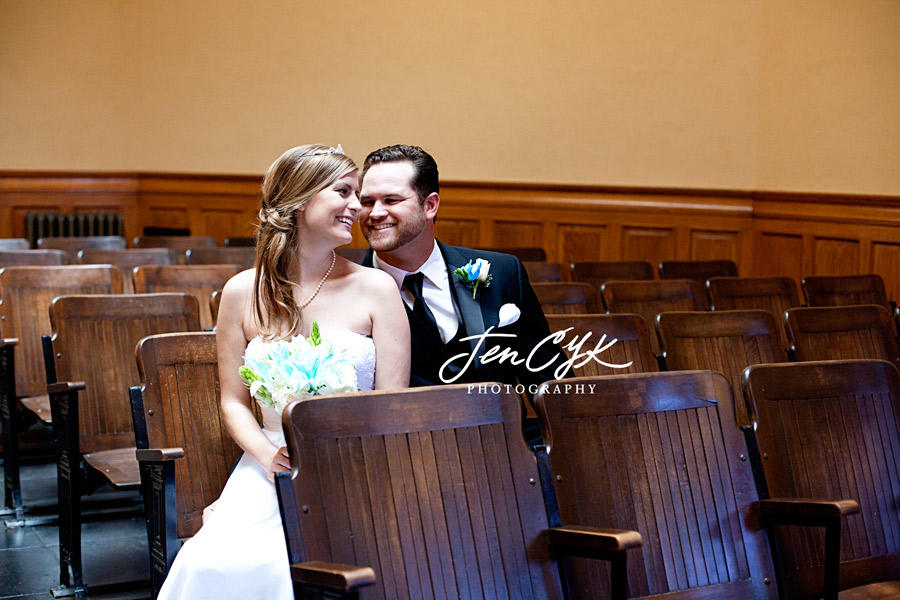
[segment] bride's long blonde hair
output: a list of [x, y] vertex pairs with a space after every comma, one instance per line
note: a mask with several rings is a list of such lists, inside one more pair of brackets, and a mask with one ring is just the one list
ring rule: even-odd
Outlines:
[[299, 335], [302, 325], [301, 309], [294, 298], [290, 269], [296, 259], [299, 237], [296, 216], [298, 208], [304, 205], [317, 193], [358, 168], [351, 158], [324, 145], [304, 145], [287, 150], [267, 170], [262, 185], [262, 195], [257, 228], [257, 248], [255, 281], [253, 295], [253, 308], [263, 339]]

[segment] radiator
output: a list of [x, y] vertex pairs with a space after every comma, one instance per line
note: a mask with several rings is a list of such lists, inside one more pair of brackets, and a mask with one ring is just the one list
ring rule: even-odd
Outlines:
[[25, 236], [34, 248], [37, 240], [43, 237], [77, 237], [100, 236], [124, 236], [124, 221], [122, 213], [112, 212], [85, 212], [73, 213], [51, 212], [28, 212], [25, 216]]

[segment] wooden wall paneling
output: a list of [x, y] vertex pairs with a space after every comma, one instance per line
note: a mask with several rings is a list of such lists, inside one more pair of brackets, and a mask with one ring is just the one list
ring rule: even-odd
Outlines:
[[738, 231], [717, 231], [693, 229], [690, 233], [690, 255], [689, 260], [720, 260], [724, 259], [731, 260], [740, 266], [740, 243]]
[[573, 262], [584, 261], [601, 261], [608, 254], [604, 244], [608, 229], [603, 225], [580, 225], [572, 223], [560, 223], [556, 229], [556, 242], [555, 246], [558, 250], [559, 259], [557, 261], [567, 265]]
[[498, 247], [544, 247], [543, 223], [538, 222], [506, 221], [498, 219], [494, 222], [493, 231], [493, 246]]
[[787, 234], [774, 231], [761, 231], [756, 233], [753, 251], [754, 257], [751, 276], [767, 277], [784, 276], [793, 278], [799, 286], [804, 273], [803, 257], [804, 245], [804, 240], [802, 235]]
[[[200, 211], [200, 218], [202, 222], [202, 229], [204, 233], [198, 234], [212, 236], [216, 238], [219, 246], [223, 246], [225, 237], [236, 237], [229, 232], [238, 231], [248, 231], [247, 224], [253, 221], [248, 216], [246, 210], [234, 209], [219, 210], [205, 209]], [[253, 233], [249, 233], [245, 235], [253, 235]]]
[[[894, 243], [878, 241], [872, 242], [872, 250], [870, 254], [870, 261], [867, 267], [864, 271], [868, 273], [889, 274], [896, 274], [900, 273], [900, 243]], [[885, 280], [886, 291], [888, 299], [896, 301], [900, 299], [900, 277], [895, 276], [889, 277], [882, 276]]]
[[634, 226], [622, 226], [621, 241], [621, 257], [616, 260], [635, 261], [647, 261], [654, 265], [664, 260], [677, 260], [676, 237], [675, 228], [654, 228]]
[[[440, 214], [435, 225], [435, 234], [438, 239], [443, 242], [451, 245], [469, 247], [478, 247], [480, 244], [480, 225], [478, 220], [472, 219], [449, 219]], [[365, 246], [365, 239], [362, 246]]]
[[860, 240], [830, 238], [813, 236], [813, 251], [814, 263], [813, 270], [807, 274], [824, 275], [849, 275], [858, 274], [860, 270]]

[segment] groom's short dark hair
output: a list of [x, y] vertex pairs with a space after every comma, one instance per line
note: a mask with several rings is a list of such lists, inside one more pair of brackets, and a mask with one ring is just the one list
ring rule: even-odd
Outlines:
[[375, 164], [408, 161], [413, 165], [415, 173], [410, 184], [416, 192], [422, 204], [431, 193], [439, 193], [439, 178], [437, 164], [433, 157], [420, 147], [407, 145], [392, 145], [372, 151], [365, 160], [361, 176], [361, 181], [370, 167]]

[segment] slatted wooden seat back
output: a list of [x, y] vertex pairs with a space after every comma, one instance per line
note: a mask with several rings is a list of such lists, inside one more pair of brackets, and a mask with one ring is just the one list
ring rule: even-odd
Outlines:
[[735, 277], [714, 277], [707, 280], [707, 291], [710, 301], [710, 306], [713, 311], [726, 310], [767, 310], [773, 314], [778, 324], [783, 348], [787, 348], [787, 340], [783, 316], [787, 309], [801, 306], [797, 285], [794, 279], [787, 277], [769, 277], [757, 278]]
[[293, 472], [277, 479], [291, 562], [320, 561], [374, 568], [375, 589], [363, 590], [362, 598], [408, 599], [431, 598], [562, 598], [562, 592], [557, 565], [548, 552], [546, 533], [548, 522], [535, 459], [521, 437], [521, 401], [513, 392], [470, 394], [465, 385], [350, 394], [291, 404], [283, 414]]
[[[641, 315], [650, 327], [654, 323], [657, 314], [668, 311], [691, 311], [706, 310], [708, 306], [705, 290], [699, 283], [693, 280], [630, 281], [608, 281], [601, 286], [602, 299], [608, 313], [632, 313]], [[651, 342], [654, 354], [660, 354], [660, 348], [656, 335], [651, 335]]]
[[0, 250], [6, 251], [11, 250], [15, 251], [20, 250], [26, 250], [30, 248], [30, 245], [27, 239], [23, 238], [0, 238]]
[[[178, 540], [193, 536], [201, 526], [203, 509], [218, 498], [233, 466], [242, 451], [228, 433], [219, 413], [219, 386], [215, 332], [155, 334], [143, 339], [137, 349], [137, 364], [141, 382], [140, 388], [132, 388], [132, 404], [140, 462], [149, 468], [147, 489], [150, 494], [150, 559], [154, 592], [158, 590], [180, 545]], [[180, 450], [179, 460], [172, 459], [173, 450]]]
[[38, 239], [36, 245], [37, 249], [55, 249], [67, 251], [73, 260], [73, 263], [78, 251], [85, 249], [125, 249], [127, 245], [126, 240], [120, 236], [86, 236], [82, 237], [48, 237]]
[[788, 360], [784, 347], [780, 345], [779, 328], [773, 315], [767, 311], [735, 310], [736, 311], [664, 312], [657, 316], [656, 326], [668, 370], [711, 370], [723, 373], [731, 384], [735, 400], [735, 422], [742, 426], [750, 424], [748, 412], [743, 401], [742, 376], [745, 368], [754, 364], [784, 362]]
[[603, 283], [614, 280], [655, 280], [655, 270], [651, 263], [644, 261], [588, 261], [571, 263], [571, 280], [592, 285], [598, 294]]
[[184, 263], [190, 265], [233, 264], [237, 264], [243, 269], [253, 268], [256, 260], [256, 247], [209, 247], [207, 248], [196, 248], [190, 249], [185, 252]]
[[[896, 598], [900, 590], [900, 507], [898, 500], [900, 485], [900, 377], [895, 367], [884, 361], [831, 361], [752, 366], [745, 375], [745, 392], [755, 408], [756, 433], [768, 492], [771, 496], [814, 498], [854, 498], [859, 504], [861, 512], [844, 517], [840, 529], [840, 589], [891, 580], [895, 583], [876, 586], [852, 598]], [[786, 598], [819, 597], [822, 591], [824, 550], [821, 530], [806, 531], [793, 528], [776, 528]]]
[[132, 417], [129, 402], [129, 388], [140, 381], [134, 357], [135, 348], [140, 340], [147, 336], [162, 333], [199, 330], [199, 313], [196, 298], [185, 294], [135, 294], [114, 296], [63, 296], [53, 301], [50, 308], [55, 371], [58, 381], [80, 381], [85, 383], [85, 392], [79, 401], [80, 445], [82, 452], [112, 448], [134, 446]]
[[211, 247], [218, 247], [218, 242], [214, 237], [208, 236], [186, 236], [151, 235], [134, 237], [133, 244], [134, 248], [169, 248], [177, 250], [185, 251], [189, 249]]
[[831, 307], [800, 307], [786, 311], [786, 319], [789, 341], [796, 359], [801, 361], [851, 359], [877, 359], [886, 360], [896, 365], [900, 363], [900, 350], [893, 338], [890, 314], [882, 305], [852, 305]]
[[197, 298], [200, 306], [201, 326], [205, 329], [211, 329], [215, 324], [210, 311], [209, 298], [213, 291], [222, 289], [228, 280], [242, 270], [238, 265], [219, 264], [217, 265], [180, 265], [146, 266], [137, 267], [134, 271], [134, 285], [137, 293], [175, 292], [192, 294]]
[[536, 282], [532, 286], [545, 315], [556, 314], [584, 314], [597, 312], [596, 307], [596, 295], [593, 288], [587, 284], [566, 282]]
[[560, 263], [543, 261], [524, 261], [523, 264], [531, 282], [565, 282], [569, 280], [569, 276], [568, 269]]
[[5, 338], [18, 338], [16, 353], [16, 396], [33, 396], [46, 394], [47, 381], [45, 377], [41, 337], [51, 332], [49, 309], [52, 300], [58, 296], [72, 294], [122, 294], [122, 274], [118, 268], [110, 266], [66, 266], [19, 266], [0, 269], [0, 327]]
[[0, 250], [0, 268], [12, 266], [55, 266], [68, 264], [69, 260], [68, 254], [64, 251], [60, 250], [26, 250]]
[[[734, 425], [731, 386], [721, 374], [707, 370], [565, 379], [557, 391], [552, 381], [546, 391], [539, 392], [536, 402], [557, 495], [562, 526], [577, 525], [632, 528], [641, 531], [645, 544], [628, 557], [629, 598], [720, 599], [777, 598], [777, 589], [765, 530], [758, 526], [751, 510], [757, 497], [743, 433]], [[567, 563], [570, 590], [574, 598], [605, 598], [609, 586], [607, 569], [572, 558]], [[590, 391], [577, 393], [575, 384]]]
[[891, 308], [886, 294], [884, 281], [880, 275], [874, 274], [864, 274], [862, 275], [830, 276], [808, 276], [802, 280], [802, 286], [807, 305], [813, 307], [854, 305], [859, 304], [876, 304], [884, 306], [890, 310]]
[[[562, 343], [564, 349], [570, 359], [577, 353], [582, 355], [573, 365], [573, 376], [593, 376], [632, 373], [653, 372], [658, 371], [658, 364], [651, 350], [650, 333], [647, 325], [639, 315], [627, 314], [586, 314], [582, 315], [549, 315], [547, 318], [551, 333], [571, 328], [571, 332], [567, 333]], [[584, 353], [595, 350], [604, 335], [606, 340], [600, 345], [601, 349], [607, 346], [613, 340], [617, 340], [609, 348], [596, 355], [606, 365], [594, 360], [585, 361]], [[583, 344], [580, 350], [569, 346], [576, 336]]]
[[691, 279], [703, 283], [710, 277], [738, 277], [738, 270], [736, 264], [730, 260], [711, 260], [707, 261], [697, 260], [687, 261], [664, 261], [659, 263], [658, 267], [660, 279]]
[[547, 261], [546, 251], [541, 247], [486, 247], [478, 249], [507, 254], [517, 257], [520, 261], [527, 262], [532, 262]]
[[125, 293], [134, 293], [133, 274], [134, 268], [141, 265], [171, 265], [178, 264], [178, 253], [174, 250], [163, 248], [133, 248], [113, 250], [91, 249], [79, 251], [77, 258], [80, 264], [112, 264], [118, 266], [123, 272], [123, 284]]

